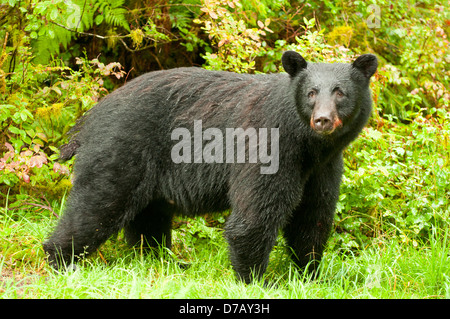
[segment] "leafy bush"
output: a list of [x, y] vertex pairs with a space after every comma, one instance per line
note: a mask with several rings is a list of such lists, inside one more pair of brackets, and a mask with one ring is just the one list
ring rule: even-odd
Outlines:
[[[66, 132], [75, 124], [76, 119], [95, 104], [101, 96], [108, 92], [104, 87], [104, 78], [113, 75], [117, 78], [121, 78], [125, 74], [119, 63], [112, 63], [105, 65], [96, 59], [89, 61], [83, 58], [77, 59], [78, 72], [66, 66], [59, 65], [57, 60], [45, 66], [31, 63], [32, 58], [28, 47], [22, 47], [15, 57], [20, 62], [15, 66], [19, 71], [14, 73], [5, 81], [9, 91], [4, 90], [0, 100], [1, 113], [0, 118], [0, 141], [2, 141], [3, 151], [0, 160], [0, 181], [3, 195], [6, 187], [12, 187], [18, 192], [24, 191], [39, 192], [60, 196], [71, 185], [68, 176], [72, 161], [68, 161], [68, 166], [58, 163], [58, 147], [67, 140]], [[4, 50], [1, 55], [7, 55], [9, 50]]]
[[242, 6], [239, 1], [235, 0], [231, 1], [217, 0], [205, 1], [204, 6], [200, 9], [207, 14], [207, 18], [203, 20], [197, 19], [193, 22], [205, 25], [201, 28], [208, 34], [212, 44], [217, 46], [217, 53], [212, 53], [208, 52], [203, 56], [206, 61], [205, 68], [209, 69], [233, 71], [238, 73], [245, 72], [247, 73], [255, 69], [255, 58], [265, 53], [264, 47], [261, 42], [261, 36], [273, 31], [269, 29], [270, 19], [266, 19], [265, 22], [257, 21], [258, 28], [248, 28], [246, 23], [243, 19], [242, 12], [236, 11], [233, 15], [226, 7], [235, 9]]
[[448, 227], [450, 220], [450, 194], [448, 190], [448, 180], [450, 180], [450, 151], [448, 147], [450, 140], [449, 112], [444, 112], [440, 123], [434, 119], [429, 120], [419, 115], [408, 125], [385, 121], [386, 127], [378, 130], [368, 127], [359, 139], [348, 148], [345, 155], [346, 173], [345, 171], [337, 213], [336, 225], [340, 235], [337, 240], [343, 240], [348, 246], [363, 247], [368, 244], [368, 239], [377, 236], [390, 236], [397, 237], [404, 241], [416, 241], [427, 237], [435, 226]]

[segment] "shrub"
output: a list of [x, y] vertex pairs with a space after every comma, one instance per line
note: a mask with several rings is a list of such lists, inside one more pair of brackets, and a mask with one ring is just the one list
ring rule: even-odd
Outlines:
[[[0, 137], [2, 152], [0, 159], [0, 182], [2, 190], [2, 194], [6, 194], [6, 188], [12, 188], [19, 193], [23, 191], [36, 192], [60, 196], [70, 186], [69, 173], [71, 166], [71, 161], [66, 165], [62, 165], [56, 161], [58, 157], [58, 147], [67, 140], [66, 132], [74, 125], [77, 118], [94, 105], [97, 100], [108, 91], [104, 87], [104, 79], [111, 75], [120, 78], [125, 74], [119, 63], [112, 63], [105, 65], [97, 60], [77, 59], [78, 71], [62, 65], [57, 59], [48, 65], [33, 64], [29, 48], [24, 46], [17, 54], [16, 58], [19, 62], [16, 66], [16, 71], [6, 80], [7, 94], [2, 94], [0, 101], [1, 112], [0, 117]], [[9, 51], [3, 50], [2, 55], [8, 55]]]

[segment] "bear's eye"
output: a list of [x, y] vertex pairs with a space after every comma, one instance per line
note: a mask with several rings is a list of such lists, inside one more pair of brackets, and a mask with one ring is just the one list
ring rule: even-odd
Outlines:
[[344, 97], [345, 95], [340, 88], [335, 88], [334, 91], [337, 97], [340, 98]]
[[308, 92], [308, 98], [312, 98], [316, 95], [316, 91], [314, 90], [312, 90]]

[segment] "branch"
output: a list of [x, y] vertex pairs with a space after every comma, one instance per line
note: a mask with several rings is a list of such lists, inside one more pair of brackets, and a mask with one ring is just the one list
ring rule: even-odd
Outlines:
[[[126, 38], [130, 36], [128, 35], [118, 35], [104, 36], [92, 33], [79, 31], [72, 29], [61, 24], [53, 21], [49, 21], [52, 23], [71, 32], [73, 32], [82, 35], [95, 37], [100, 39], [105, 40], [109, 38], [115, 38], [120, 40], [124, 46], [126, 50], [133, 53], [145, 50], [154, 46], [154, 44], [151, 44], [138, 49], [132, 49], [128, 46], [124, 40], [124, 38]], [[155, 42], [157, 42], [155, 40], [150, 38], [151, 37], [147, 37], [145, 38], [150, 39]]]
[[78, 28], [82, 20], [84, 14], [87, 1], [88, 0], [85, 0], [83, 6], [82, 12], [81, 13], [80, 18], [77, 24], [76, 29], [77, 31], [78, 29]]
[[143, 11], [151, 9], [159, 8], [172, 7], [182, 7], [180, 6], [187, 8], [192, 7], [196, 8], [200, 8], [203, 6], [200, 4], [188, 4], [183, 3], [179, 4], [164, 4], [154, 5], [150, 7], [146, 7], [140, 8], [131, 9], [130, 12], [137, 11]]
[[53, 21], [49, 21], [54, 24], [71, 32], [77, 33], [83, 35], [96, 37], [101, 39], [116, 38], [124, 38], [128, 36], [115, 35], [107, 36], [103, 36], [96, 34], [85, 32], [75, 30], [65, 26], [59, 23]]
[[151, 44], [138, 49], [133, 49], [129, 48], [125, 41], [124, 41], [122, 37], [119, 38], [119, 39], [122, 43], [127, 51], [135, 53], [136, 52], [137, 52], [145, 50], [154, 46], [154, 44]]

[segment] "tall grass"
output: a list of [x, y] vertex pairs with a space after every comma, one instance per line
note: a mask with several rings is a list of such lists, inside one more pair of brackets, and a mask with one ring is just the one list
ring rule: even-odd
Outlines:
[[274, 249], [265, 281], [246, 285], [237, 281], [228, 259], [227, 246], [222, 236], [222, 229], [206, 226], [203, 218], [190, 219], [188, 223], [174, 230], [173, 247], [172, 252], [166, 251], [147, 255], [138, 250], [129, 249], [125, 244], [121, 234], [109, 240], [98, 253], [86, 260], [74, 271], [56, 272], [47, 266], [41, 244], [57, 220], [47, 213], [31, 214], [24, 210], [11, 211], [6, 206], [0, 216], [0, 298], [299, 298], [450, 298], [450, 283], [449, 230], [436, 228], [428, 240], [420, 243], [403, 243], [398, 240], [378, 239], [369, 247], [355, 251], [347, 249], [326, 249], [318, 277], [313, 280], [308, 275], [297, 270], [290, 263], [282, 239]]

